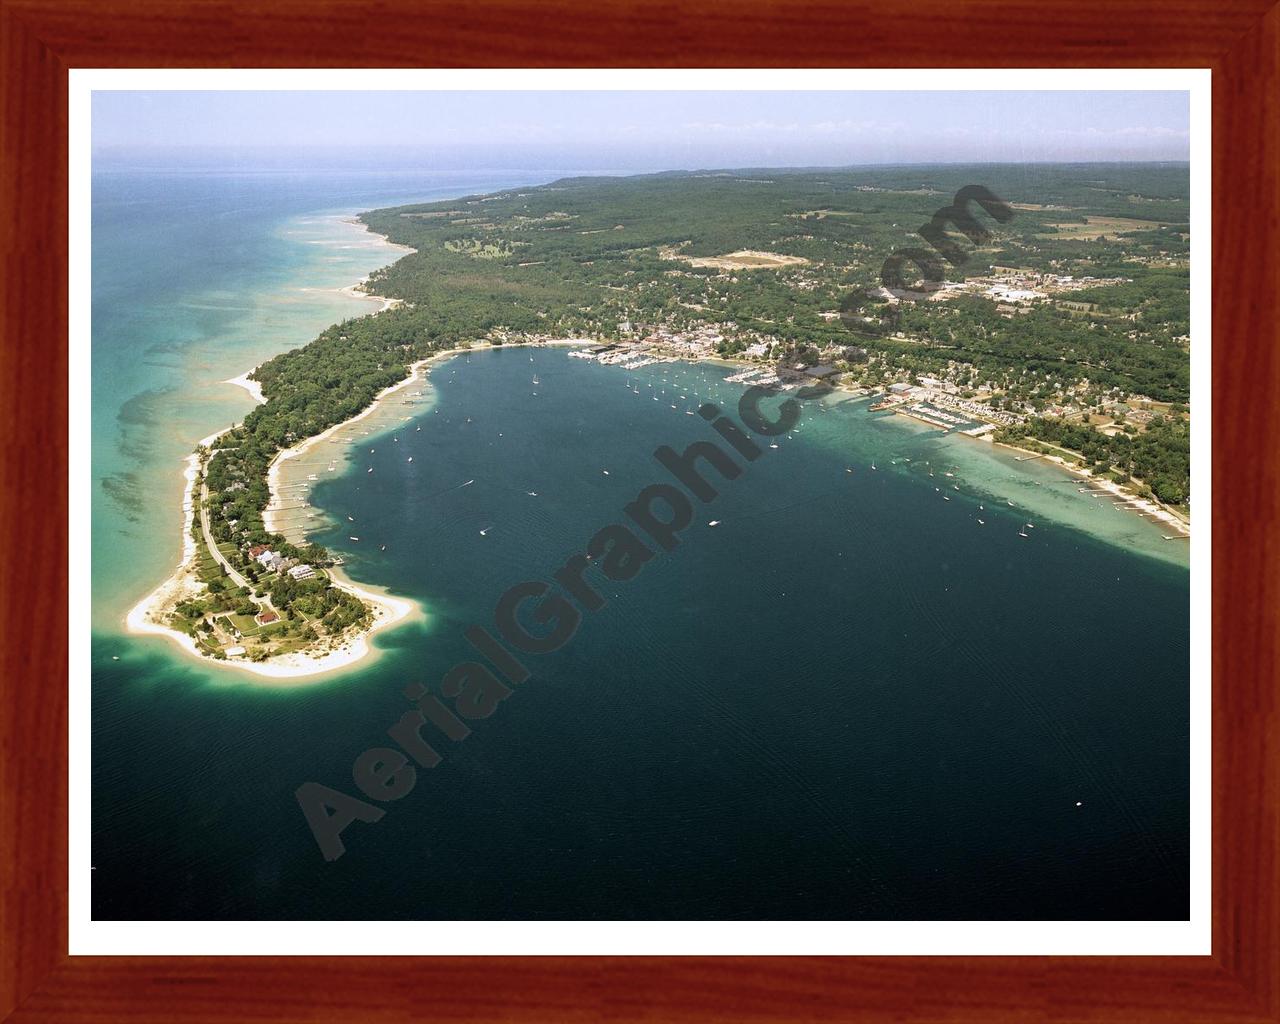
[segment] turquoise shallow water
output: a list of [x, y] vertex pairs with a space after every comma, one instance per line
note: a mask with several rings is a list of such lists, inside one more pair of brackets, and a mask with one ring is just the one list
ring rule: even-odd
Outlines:
[[[655, 366], [630, 374], [551, 350], [512, 349], [457, 358], [432, 371], [432, 403], [354, 452], [342, 474], [315, 489], [328, 521], [318, 538], [347, 554], [352, 574], [423, 602], [431, 616], [378, 638], [383, 657], [369, 667], [297, 689], [267, 689], [190, 662], [158, 640], [122, 638], [110, 607], [94, 620], [93, 903], [97, 918], [1185, 918], [1187, 911], [1187, 571], [1153, 527], [1109, 509], [1097, 511], [1065, 476], [840, 400], [807, 407], [801, 424], [698, 510], [676, 550], [656, 556], [633, 581], [596, 584], [606, 601], [556, 654], [525, 656], [533, 675], [461, 744], [436, 737], [443, 760], [377, 823], [350, 826], [342, 859], [324, 862], [292, 795], [309, 780], [354, 793], [351, 763], [410, 707], [400, 691], [414, 681], [438, 691], [444, 672], [475, 654], [462, 638], [469, 624], [492, 625], [495, 602], [511, 584], [550, 576], [645, 485], [670, 478], [652, 452], [718, 436], [691, 410], [708, 398], [732, 411], [740, 392], [717, 366]], [[209, 332], [147, 355], [154, 368], [116, 367], [100, 388], [95, 357], [95, 423], [130, 373], [207, 434], [225, 409], [182, 400], [207, 391], [185, 368], [207, 362], [209, 381], [240, 373], [256, 336], [229, 348], [224, 372], [214, 339], [237, 319], [218, 306]], [[162, 513], [130, 507], [107, 488], [96, 533], [156, 566], [131, 566], [126, 552], [95, 550], [95, 597], [124, 609], [118, 578], [148, 583], [177, 557], [177, 535]], [[149, 474], [159, 488], [188, 446], [153, 410], [116, 426], [121, 451], [94, 469]], [[293, 249], [303, 212], [285, 214], [263, 249], [295, 253], [295, 269], [272, 286], [266, 269], [249, 273], [270, 297], [325, 269], [331, 245]], [[150, 553], [150, 536], [174, 536], [172, 553]]]
[[198, 440], [242, 418], [253, 401], [240, 387], [220, 383], [280, 352], [304, 343], [332, 322], [372, 312], [377, 304], [339, 292], [400, 254], [360, 227], [343, 222], [364, 208], [416, 198], [442, 198], [514, 183], [489, 177], [440, 179], [418, 176], [150, 173], [96, 173], [93, 185], [92, 411], [94, 496], [93, 585], [95, 627], [109, 629], [178, 562], [182, 542], [174, 511], [182, 497], [182, 462]]

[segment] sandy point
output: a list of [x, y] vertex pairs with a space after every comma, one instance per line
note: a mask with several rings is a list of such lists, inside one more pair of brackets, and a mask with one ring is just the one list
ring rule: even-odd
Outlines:
[[257, 404], [262, 404], [266, 402], [260, 382], [250, 379], [250, 375], [256, 371], [257, 367], [254, 368], [236, 377], [221, 382], [223, 383], [238, 386], [247, 391]]
[[356, 585], [337, 569], [328, 569], [334, 586], [355, 595], [371, 607], [372, 622], [357, 635], [328, 650], [277, 655], [267, 662], [254, 662], [233, 658], [222, 660], [207, 657], [197, 646], [194, 638], [164, 624], [159, 618], [164, 610], [183, 600], [201, 596], [204, 590], [193, 569], [185, 563], [163, 584], [131, 609], [126, 620], [127, 631], [134, 635], [156, 635], [168, 638], [207, 667], [232, 670], [252, 676], [254, 685], [277, 686], [306, 685], [360, 663], [367, 665], [376, 660], [379, 651], [368, 642], [372, 634], [409, 621], [426, 622], [426, 615], [415, 602], [392, 595], [382, 588]]

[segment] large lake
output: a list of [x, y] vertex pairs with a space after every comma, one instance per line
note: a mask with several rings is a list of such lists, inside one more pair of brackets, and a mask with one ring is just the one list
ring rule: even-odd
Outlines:
[[325, 863], [293, 796], [309, 780], [354, 793], [351, 763], [409, 709], [406, 684], [438, 688], [445, 671], [476, 656], [462, 634], [473, 622], [492, 626], [495, 601], [512, 584], [550, 576], [648, 484], [671, 479], [652, 453], [719, 437], [692, 409], [709, 400], [732, 412], [741, 393], [723, 366], [659, 364], [631, 373], [542, 348], [473, 353], [435, 367], [425, 397], [373, 431], [315, 491], [319, 540], [344, 553], [352, 576], [418, 600], [426, 618], [378, 636], [373, 662], [308, 686], [272, 687], [191, 660], [163, 639], [124, 636], [123, 612], [177, 561], [181, 459], [196, 439], [245, 414], [248, 400], [220, 381], [368, 305], [330, 292], [389, 258], [336, 226], [339, 212], [515, 182], [373, 181], [313, 180], [310, 186], [206, 176], [166, 183], [123, 177], [95, 185], [93, 903], [95, 918], [545, 918], [1186, 919], [1188, 912], [1188, 578], [1185, 542], [1164, 542], [1158, 529], [1081, 491], [1067, 475], [839, 398], [807, 403], [798, 429], [749, 465], [696, 512], [675, 551], [658, 553], [632, 581], [596, 584], [607, 601], [556, 654], [523, 656], [533, 675], [462, 743], [437, 742], [444, 759], [376, 823], [349, 826], [344, 857]]

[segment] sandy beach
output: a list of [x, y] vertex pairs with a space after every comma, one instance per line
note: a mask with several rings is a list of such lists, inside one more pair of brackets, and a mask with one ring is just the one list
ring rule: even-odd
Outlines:
[[372, 301], [380, 303], [378, 313], [394, 308], [403, 304], [402, 300], [373, 295], [363, 290], [367, 280], [367, 278], [355, 284], [350, 285], [338, 290], [338, 292], [352, 298]]
[[[199, 596], [204, 590], [195, 571], [196, 542], [191, 533], [194, 520], [194, 487], [199, 461], [194, 453], [186, 458], [183, 503], [183, 556], [174, 573], [130, 611], [125, 622], [129, 633], [164, 635], [205, 664], [241, 671], [265, 681], [264, 685], [293, 685], [345, 669], [377, 652], [367, 639], [377, 632], [408, 619], [423, 619], [423, 612], [414, 602], [395, 596], [378, 587], [354, 582], [339, 568], [328, 570], [334, 586], [354, 595], [370, 606], [373, 618], [370, 626], [331, 649], [278, 655], [267, 662], [211, 659], [201, 653], [192, 637], [165, 624], [161, 617], [179, 601]], [[381, 391], [370, 405], [356, 415], [278, 454], [269, 468], [267, 480], [270, 497], [263, 512], [264, 528], [297, 543], [306, 543], [306, 524], [281, 522], [286, 489], [309, 487], [306, 482], [288, 479], [288, 469], [298, 465], [300, 473], [309, 468], [303, 457], [330, 444], [334, 450], [325, 454], [330, 465], [358, 438], [339, 436], [344, 430], [367, 420], [372, 430], [384, 425], [376, 421], [377, 413], [389, 411], [392, 399], [426, 382], [430, 367], [462, 354], [499, 347], [592, 345], [594, 340], [569, 338], [498, 346], [482, 343], [445, 350], [413, 364], [407, 378]], [[243, 388], [260, 404], [265, 401], [258, 383], [249, 379], [252, 370], [223, 382]], [[210, 448], [223, 431], [200, 440], [199, 445]]]
[[1095, 476], [1091, 471], [1073, 465], [1060, 456], [1052, 454], [1043, 454], [1024, 448], [999, 442], [989, 442], [1026, 455], [1037, 456], [1037, 460], [1055, 465], [1073, 476], [1086, 481], [1094, 488], [1108, 493], [1120, 501], [1116, 502], [1129, 510], [1167, 525], [1179, 536], [1189, 537], [1191, 533], [1190, 526], [1181, 518], [1154, 499], [1145, 499], [1132, 493], [1113, 481]]
[[[131, 609], [125, 618], [127, 631], [134, 634], [153, 634], [164, 635], [172, 639], [194, 656], [210, 662], [200, 654], [192, 637], [170, 627], [160, 620], [165, 608], [169, 608], [183, 600], [199, 596], [204, 588], [195, 571], [196, 542], [191, 532], [195, 521], [194, 487], [199, 468], [199, 460], [194, 451], [185, 460], [184, 478], [182, 534], [183, 546], [181, 560], [169, 577]], [[220, 431], [202, 439], [197, 443], [199, 447], [210, 447], [224, 431]]]
[[221, 382], [240, 387], [247, 391], [257, 404], [266, 403], [260, 384], [256, 381], [250, 379], [250, 375], [256, 371], [256, 367], [236, 377]]
[[[263, 678], [295, 681], [337, 671], [365, 658], [374, 650], [367, 641], [370, 635], [415, 615], [421, 619], [421, 612], [413, 602], [393, 596], [384, 590], [357, 585], [337, 568], [328, 570], [333, 585], [365, 601], [371, 608], [373, 618], [369, 627], [332, 649], [310, 653], [298, 652], [279, 656], [268, 662], [212, 659], [201, 653], [192, 637], [167, 625], [163, 620], [166, 610], [184, 600], [201, 596], [204, 590], [195, 568], [196, 543], [191, 531], [195, 520], [194, 487], [199, 467], [198, 456], [193, 452], [186, 460], [183, 500], [183, 556], [173, 574], [151, 593], [131, 609], [126, 618], [126, 631], [138, 635], [162, 635], [172, 640], [193, 656], [207, 664], [239, 670]], [[209, 448], [222, 435], [222, 431], [199, 440], [199, 446]], [[246, 374], [225, 383], [236, 383], [251, 391]]]
[[[290, 653], [262, 663], [233, 659], [222, 661], [204, 656], [192, 637], [166, 624], [168, 610], [181, 601], [203, 595], [204, 586], [197, 576], [195, 561], [198, 546], [191, 532], [195, 521], [194, 488], [199, 469], [199, 459], [194, 451], [185, 459], [182, 507], [182, 558], [172, 574], [128, 612], [125, 622], [126, 630], [135, 635], [163, 635], [205, 664], [237, 670], [264, 679], [292, 683], [341, 670], [374, 653], [367, 637], [412, 616], [423, 617], [415, 603], [392, 595], [381, 588], [357, 585], [338, 569], [329, 570], [333, 585], [357, 597], [370, 606], [373, 618], [370, 626], [329, 650]], [[336, 426], [292, 450], [280, 454], [272, 467], [272, 479], [276, 478], [282, 460], [299, 455], [311, 444], [374, 412], [382, 399], [411, 383], [428, 360], [416, 365], [408, 379], [380, 394], [373, 404], [352, 420]], [[397, 300], [371, 294], [364, 290], [368, 277], [336, 291], [349, 297], [380, 303], [378, 313], [399, 304]], [[266, 403], [260, 382], [250, 379], [256, 367], [221, 382], [244, 389], [257, 405]], [[344, 223], [360, 225], [380, 246], [406, 253], [414, 251], [410, 247], [397, 245], [372, 232], [356, 218], [343, 218]], [[211, 447], [226, 430], [209, 435], [197, 442], [197, 447]], [[268, 509], [279, 500], [273, 483]], [[266, 528], [273, 531], [269, 510], [263, 516]]]
[[165, 583], [131, 610], [126, 621], [128, 632], [138, 635], [150, 634], [166, 636], [206, 665], [237, 670], [282, 685], [295, 684], [344, 669], [376, 653], [367, 640], [372, 634], [411, 617], [422, 618], [421, 612], [413, 602], [393, 596], [384, 591], [357, 586], [336, 569], [329, 570], [333, 585], [353, 594], [372, 607], [373, 621], [369, 627], [332, 649], [310, 653], [298, 652], [277, 656], [270, 661], [257, 663], [239, 659], [215, 660], [202, 654], [192, 637], [156, 621], [161, 610], [185, 599], [199, 596], [204, 589], [191, 566], [184, 563]]

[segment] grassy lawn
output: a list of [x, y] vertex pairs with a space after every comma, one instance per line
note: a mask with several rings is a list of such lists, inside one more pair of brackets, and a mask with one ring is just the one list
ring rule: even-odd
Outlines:
[[260, 628], [253, 616], [234, 613], [229, 613], [223, 618], [228, 620], [245, 636], [251, 636], [259, 633]]

